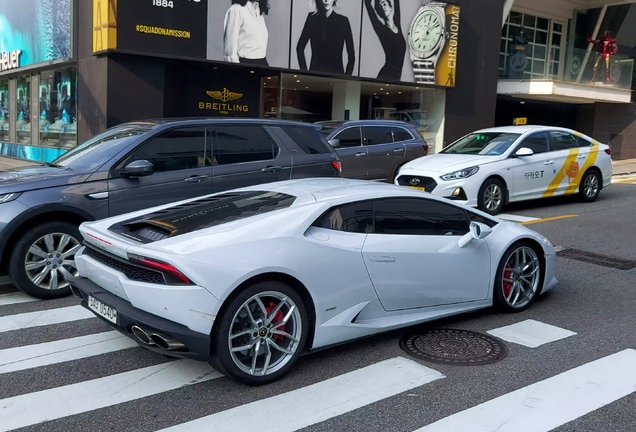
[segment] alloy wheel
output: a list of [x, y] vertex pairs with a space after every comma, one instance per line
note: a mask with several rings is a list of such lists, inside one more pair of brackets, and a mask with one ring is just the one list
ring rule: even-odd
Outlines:
[[75, 265], [74, 257], [76, 252], [82, 247], [79, 241], [69, 234], [61, 233], [51, 233], [41, 237], [32, 244], [29, 248], [25, 258], [25, 270], [27, 275], [33, 284], [43, 289], [50, 290], [57, 290], [65, 288], [69, 286], [67, 279], [69, 275], [74, 277], [78, 275], [78, 271]]
[[490, 184], [484, 191], [484, 204], [487, 210], [493, 211], [500, 207], [503, 197], [502, 189], [496, 184]]
[[590, 199], [595, 197], [598, 192], [599, 188], [599, 181], [598, 177], [595, 173], [591, 173], [586, 176], [583, 187], [586, 197]]
[[533, 299], [538, 290], [540, 278], [540, 261], [535, 251], [531, 248], [527, 246], [521, 246], [513, 251], [509, 256], [504, 267], [502, 281], [502, 287], [503, 296], [508, 305], [515, 309], [524, 307]]
[[245, 373], [254, 376], [264, 376], [273, 374], [284, 367], [292, 358], [298, 349], [303, 331], [300, 311], [292, 299], [282, 293], [274, 291], [267, 291], [252, 296], [239, 307], [232, 320], [228, 337], [228, 344], [232, 360], [237, 367]]

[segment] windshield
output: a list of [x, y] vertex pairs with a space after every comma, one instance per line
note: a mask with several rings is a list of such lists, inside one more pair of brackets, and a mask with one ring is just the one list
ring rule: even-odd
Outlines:
[[453, 143], [439, 153], [452, 154], [490, 155], [495, 156], [500, 155], [507, 151], [510, 147], [522, 134], [512, 133], [490, 132], [488, 133], [476, 133], [470, 134]]
[[117, 154], [123, 149], [134, 139], [138, 136], [150, 130], [150, 126], [134, 125], [126, 125], [111, 128], [63, 154], [48, 165], [52, 166], [69, 168], [75, 171], [92, 171], [97, 169]]

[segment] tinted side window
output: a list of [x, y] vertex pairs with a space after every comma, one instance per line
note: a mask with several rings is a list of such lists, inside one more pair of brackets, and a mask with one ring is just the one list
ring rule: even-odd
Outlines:
[[414, 198], [404, 198], [400, 199], [389, 199], [375, 201], [374, 210], [375, 234], [413, 235], [429, 235], [433, 236], [446, 235], [452, 235], [457, 236], [466, 234], [469, 230], [469, 223], [463, 210], [450, 205], [431, 200]]
[[470, 222], [477, 222], [482, 223], [490, 227], [491, 228], [498, 224], [497, 223], [497, 222], [491, 220], [476, 214], [469, 211], [466, 211], [466, 213]]
[[571, 135], [572, 134], [556, 131], [550, 132], [550, 133], [553, 150], [557, 151], [560, 150], [565, 150], [578, 147], [578, 142], [575, 136]]
[[376, 145], [389, 143], [393, 143], [393, 138], [391, 128], [387, 127], [377, 126], [367, 126], [362, 128], [363, 133], [366, 145]]
[[288, 126], [283, 126], [282, 128], [295, 142], [305, 153], [312, 154], [319, 154], [330, 153], [327, 143], [323, 142], [320, 133], [312, 127]]
[[412, 140], [414, 139], [412, 135], [406, 130], [402, 128], [392, 128], [393, 133], [395, 142], [396, 141], [407, 141]]
[[576, 137], [578, 144], [579, 147], [590, 147], [594, 144], [590, 141], [589, 141], [586, 139], [578, 137]]
[[530, 149], [535, 153], [542, 153], [548, 151], [548, 143], [547, 138], [545, 133], [542, 132], [531, 135], [524, 139], [518, 148], [526, 147]]
[[317, 220], [313, 225], [314, 226], [333, 230], [357, 233], [370, 233], [373, 229], [373, 206], [372, 202], [368, 201], [339, 206], [331, 209]]
[[194, 128], [178, 128], [166, 131], [151, 139], [139, 148], [117, 168], [121, 168], [133, 161], [138, 160], [147, 160], [153, 163], [155, 172], [162, 172], [198, 168], [211, 165], [209, 150], [206, 151], [206, 130], [202, 127]]
[[348, 128], [335, 135], [334, 138], [340, 140], [340, 147], [357, 147], [362, 145], [360, 128], [356, 127], [351, 127], [353, 128]]
[[242, 125], [240, 126], [221, 126], [215, 127], [215, 138], [213, 148], [214, 164], [223, 165], [247, 162], [273, 160], [277, 155], [279, 150], [277, 145], [265, 130], [259, 126], [252, 126]]

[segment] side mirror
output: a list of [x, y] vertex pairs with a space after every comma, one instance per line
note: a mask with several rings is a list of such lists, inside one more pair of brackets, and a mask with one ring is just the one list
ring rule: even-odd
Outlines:
[[516, 157], [524, 157], [531, 156], [535, 153], [532, 150], [526, 147], [523, 147], [519, 149], [514, 153], [515, 158]]
[[340, 144], [340, 140], [338, 139], [331, 139], [327, 142], [334, 148], [338, 148]]
[[154, 171], [154, 165], [150, 162], [146, 160], [137, 160], [128, 164], [120, 173], [121, 176], [126, 178], [135, 177], [140, 177], [152, 175]]
[[474, 240], [480, 240], [486, 238], [493, 231], [490, 227], [482, 223], [472, 221], [469, 227], [470, 232], [460, 238], [458, 242], [460, 249], [464, 247]]

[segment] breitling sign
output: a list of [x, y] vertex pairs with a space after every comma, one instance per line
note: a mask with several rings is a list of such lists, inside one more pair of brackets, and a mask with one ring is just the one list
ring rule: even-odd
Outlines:
[[217, 90], [209, 91], [205, 91], [208, 97], [219, 102], [212, 102], [208, 101], [204, 102], [199, 102], [199, 110], [215, 111], [220, 114], [225, 115], [236, 112], [246, 113], [249, 112], [249, 105], [238, 102], [232, 104], [231, 102], [240, 100], [244, 94], [231, 91], [224, 87], [222, 91]]

